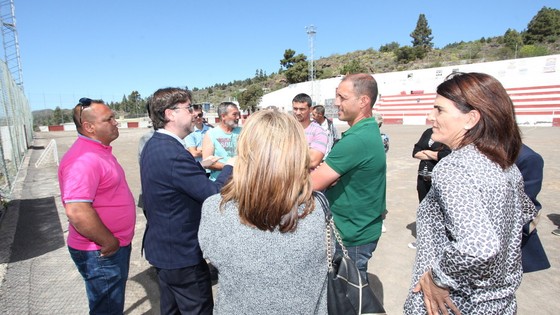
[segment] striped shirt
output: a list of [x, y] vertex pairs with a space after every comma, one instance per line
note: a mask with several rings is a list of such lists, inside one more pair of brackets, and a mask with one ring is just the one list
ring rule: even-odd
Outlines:
[[325, 154], [327, 150], [327, 146], [328, 138], [327, 134], [322, 127], [315, 122], [311, 122], [309, 126], [305, 130], [305, 135], [310, 149], [313, 149]]

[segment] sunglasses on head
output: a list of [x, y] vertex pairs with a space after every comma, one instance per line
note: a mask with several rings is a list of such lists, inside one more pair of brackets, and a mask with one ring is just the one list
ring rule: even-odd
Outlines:
[[80, 107], [79, 121], [80, 127], [82, 124], [82, 114], [83, 110], [91, 105], [92, 101], [91, 99], [85, 97], [80, 99], [78, 104]]

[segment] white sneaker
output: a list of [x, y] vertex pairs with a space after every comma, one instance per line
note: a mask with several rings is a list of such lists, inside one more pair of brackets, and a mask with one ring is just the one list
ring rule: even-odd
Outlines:
[[410, 242], [409, 244], [408, 242], [408, 247], [412, 249], [416, 249], [416, 242]]
[[381, 229], [382, 233], [385, 233], [387, 229], [386, 228], [384, 224], [384, 221], [382, 224], [382, 231]]

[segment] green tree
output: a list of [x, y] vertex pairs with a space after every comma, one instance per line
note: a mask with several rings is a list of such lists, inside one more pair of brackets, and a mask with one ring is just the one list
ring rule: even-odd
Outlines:
[[124, 115], [124, 114], [129, 112], [129, 106], [127, 97], [124, 94], [122, 98], [122, 99], [118, 107], [119, 114]]
[[358, 60], [354, 59], [348, 63], [344, 64], [344, 65], [341, 70], [340, 73], [344, 75], [349, 74], [361, 73], [365, 73], [369, 71], [368, 70], [365, 66], [363, 66]]
[[73, 109], [64, 109], [63, 112], [63, 119], [64, 123], [73, 122], [73, 118], [72, 117], [73, 113]]
[[527, 57], [531, 57], [544, 56], [548, 54], [548, 51], [546, 47], [541, 45], [524, 45], [519, 51], [519, 57], [523, 58]]
[[284, 73], [289, 84], [304, 82], [308, 80], [308, 63], [305, 61], [301, 61], [296, 63], [295, 63], [287, 70]]
[[267, 78], [266, 73], [261, 69], [257, 69], [255, 72], [255, 77], [253, 78], [253, 82], [261, 82], [266, 80]]
[[399, 63], [407, 63], [413, 61], [417, 59], [419, 55], [419, 53], [422, 54], [422, 48], [413, 47], [407, 46], [403, 46], [395, 51], [396, 56]]
[[382, 52], [389, 52], [396, 51], [400, 46], [401, 45], [397, 42], [393, 41], [393, 42], [383, 45], [379, 48], [379, 51]]
[[253, 84], [246, 89], [240, 92], [236, 97], [239, 102], [241, 110], [249, 110], [250, 112], [254, 112], [260, 100], [264, 93], [261, 87], [257, 84]]
[[286, 49], [283, 56], [284, 57], [280, 62], [282, 69], [287, 69], [291, 68], [294, 62], [295, 51], [291, 49]]
[[283, 56], [284, 58], [279, 62], [284, 70], [283, 72], [289, 84], [297, 83], [307, 81], [308, 77], [308, 64], [306, 55], [300, 54], [296, 55], [295, 51], [291, 49], [286, 49]]
[[58, 106], [57, 106], [54, 111], [53, 114], [53, 125], [59, 125], [63, 123], [64, 121], [63, 113], [60, 107]]
[[527, 44], [531, 44], [549, 42], [553, 42], [557, 40], [560, 35], [560, 10], [546, 7], [543, 7], [530, 21], [524, 34], [524, 42]]
[[428, 25], [427, 19], [424, 14], [420, 14], [417, 23], [415, 30], [409, 35], [413, 38], [412, 43], [414, 48], [419, 47], [425, 53], [431, 50], [433, 46], [432, 40], [433, 38], [431, 29]]
[[127, 112], [135, 117], [139, 115], [143, 115], [145, 106], [145, 102], [141, 97], [140, 93], [137, 91], [132, 91], [130, 95], [128, 96], [127, 101], [128, 108]]
[[520, 50], [523, 45], [523, 39], [520, 33], [513, 29], [508, 29], [505, 33], [503, 37], [503, 41], [504, 45], [514, 51]]

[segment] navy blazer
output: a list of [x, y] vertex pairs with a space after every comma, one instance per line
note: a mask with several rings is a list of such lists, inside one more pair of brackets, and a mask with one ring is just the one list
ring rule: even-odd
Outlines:
[[227, 164], [215, 182], [209, 181], [203, 168], [178, 140], [166, 134], [155, 132], [142, 151], [140, 163], [142, 195], [147, 218], [147, 223], [144, 242], [145, 255], [150, 264], [158, 268], [167, 269], [177, 269], [196, 265], [200, 263], [203, 258], [198, 241], [198, 232], [201, 215], [202, 203], [210, 196], [219, 192], [232, 173], [232, 167]]
[[[524, 181], [524, 191], [534, 204], [537, 210], [542, 209], [541, 205], [537, 200], [537, 196], [540, 191], [542, 186], [543, 176], [544, 160], [540, 155], [524, 144], [523, 144], [518, 157], [515, 162], [521, 173]], [[537, 228], [530, 232], [530, 223], [527, 223], [523, 228], [522, 242], [521, 246], [522, 252], [522, 266], [524, 272], [531, 272], [546, 269], [551, 267], [537, 233]]]
[[523, 144], [515, 163], [521, 172], [524, 182], [524, 188], [525, 192], [534, 204], [537, 210], [543, 208], [536, 198], [542, 187], [543, 176], [544, 160], [539, 154], [524, 144]]

